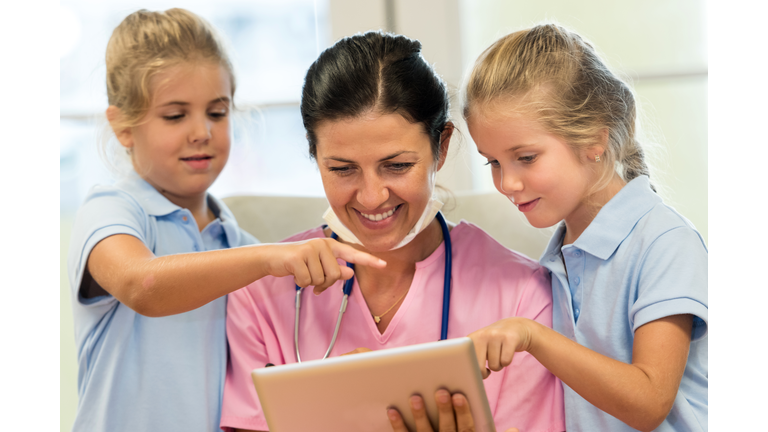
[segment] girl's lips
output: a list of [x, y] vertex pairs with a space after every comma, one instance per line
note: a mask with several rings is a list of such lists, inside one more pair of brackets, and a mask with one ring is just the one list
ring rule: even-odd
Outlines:
[[194, 170], [203, 170], [208, 169], [210, 165], [213, 158], [212, 156], [202, 155], [198, 155], [194, 156], [180, 159], [183, 161]]
[[539, 201], [540, 197], [536, 199], [525, 203], [519, 204], [517, 204], [519, 211], [524, 212], [524, 213], [533, 210]]

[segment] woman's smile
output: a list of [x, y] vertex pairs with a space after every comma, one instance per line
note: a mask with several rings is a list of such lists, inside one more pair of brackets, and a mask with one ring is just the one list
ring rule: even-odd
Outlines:
[[382, 229], [391, 226], [397, 218], [399, 211], [402, 206], [402, 203], [386, 211], [378, 211], [374, 213], [365, 213], [359, 210], [355, 210], [360, 217], [361, 223], [368, 228], [375, 229]]

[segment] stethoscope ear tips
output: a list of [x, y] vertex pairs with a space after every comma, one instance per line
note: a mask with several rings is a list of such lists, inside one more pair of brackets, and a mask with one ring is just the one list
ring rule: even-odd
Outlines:
[[275, 365], [271, 363], [267, 363], [266, 362], [265, 367], [271, 367], [275, 366]]

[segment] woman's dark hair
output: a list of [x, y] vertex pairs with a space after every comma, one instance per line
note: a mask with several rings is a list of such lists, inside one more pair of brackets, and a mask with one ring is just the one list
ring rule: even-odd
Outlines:
[[310, 155], [315, 159], [317, 142], [315, 131], [320, 122], [358, 117], [372, 110], [383, 114], [398, 113], [411, 122], [421, 124], [429, 137], [435, 161], [440, 157], [440, 137], [448, 121], [450, 105], [445, 83], [421, 55], [421, 43], [403, 36], [377, 32], [368, 32], [344, 38], [323, 52], [308, 70], [303, 88], [301, 104], [301, 113], [309, 144]]

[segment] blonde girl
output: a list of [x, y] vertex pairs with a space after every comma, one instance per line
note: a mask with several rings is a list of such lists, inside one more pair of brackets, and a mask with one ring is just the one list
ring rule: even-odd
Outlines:
[[707, 430], [708, 373], [707, 364], [707, 247], [691, 223], [660, 199], [651, 184], [642, 149], [635, 136], [637, 117], [633, 91], [610, 71], [589, 43], [578, 35], [559, 26], [546, 24], [505, 36], [490, 46], [477, 61], [467, 83], [464, 113], [470, 133], [481, 155], [487, 158], [496, 188], [511, 200], [534, 227], [558, 226], [540, 261], [551, 273], [554, 307], [553, 330], [525, 318], [507, 318], [472, 334], [481, 364], [496, 372], [509, 364], [515, 352], [528, 351], [561, 380], [565, 391], [566, 429], [577, 431], [627, 431], [632, 430], [691, 431]]
[[351, 270], [338, 264], [336, 258], [382, 268], [384, 262], [327, 238], [276, 245], [255, 245], [256, 240], [240, 229], [226, 205], [206, 192], [227, 163], [230, 147], [230, 114], [235, 88], [233, 69], [218, 34], [205, 20], [180, 8], [161, 12], [138, 11], [125, 18], [112, 34], [106, 52], [108, 108], [107, 117], [117, 139], [130, 156], [133, 171], [113, 186], [96, 186], [90, 191], [74, 223], [68, 266], [72, 295], [79, 368], [78, 379], [79, 405], [73, 431], [145, 431], [149, 430], [218, 431], [227, 356], [225, 328], [226, 295], [264, 276], [293, 276], [299, 286], [314, 285], [317, 292], [352, 274]]

